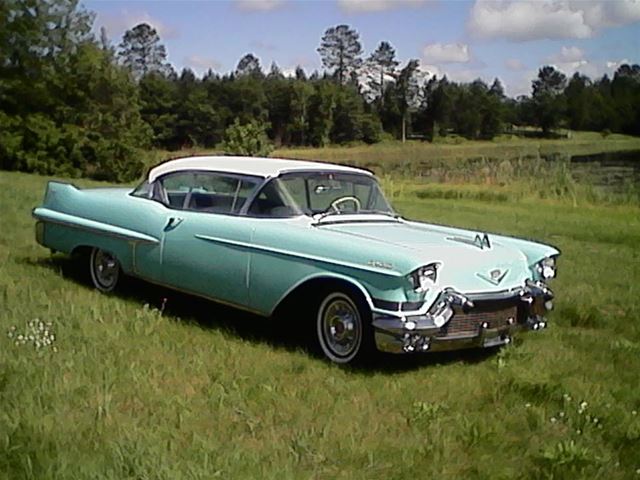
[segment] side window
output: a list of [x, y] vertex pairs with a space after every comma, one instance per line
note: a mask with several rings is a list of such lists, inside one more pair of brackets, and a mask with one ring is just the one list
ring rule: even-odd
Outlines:
[[280, 182], [281, 181], [277, 179], [269, 182], [256, 197], [250, 207], [248, 213], [253, 216], [261, 217], [282, 218], [294, 216], [299, 214], [299, 209], [295, 207], [295, 203], [290, 195]]
[[150, 184], [145, 180], [145, 181], [135, 188], [133, 192], [131, 192], [131, 195], [136, 197], [147, 198], [151, 198], [152, 196], [152, 192], [153, 190]]
[[161, 180], [162, 190], [165, 203], [174, 208], [214, 213], [232, 214], [238, 213], [260, 182], [259, 178], [207, 172], [181, 172], [168, 175]]

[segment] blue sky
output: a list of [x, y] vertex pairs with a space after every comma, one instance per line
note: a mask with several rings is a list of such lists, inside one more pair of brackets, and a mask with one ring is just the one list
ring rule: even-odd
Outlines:
[[209, 68], [221, 73], [233, 70], [241, 56], [250, 52], [258, 56], [266, 70], [273, 60], [285, 71], [291, 71], [299, 64], [309, 72], [322, 66], [316, 51], [323, 33], [330, 25], [347, 24], [359, 31], [366, 57], [382, 40], [389, 41], [396, 49], [398, 60], [419, 59], [424, 70], [439, 75], [446, 74], [456, 81], [470, 81], [478, 77], [490, 82], [496, 76], [503, 81], [510, 95], [529, 93], [531, 81], [542, 64], [552, 64], [569, 75], [579, 71], [594, 78], [614, 71], [621, 62], [640, 63], [640, 0], [541, 0], [525, 1], [501, 0], [246, 0], [185, 1], [91, 1], [83, 3], [88, 9], [97, 13], [95, 28], [104, 26], [113, 42], [118, 44], [124, 31], [141, 22], [147, 22], [156, 28], [168, 50], [170, 62], [178, 69], [188, 67], [201, 74]]

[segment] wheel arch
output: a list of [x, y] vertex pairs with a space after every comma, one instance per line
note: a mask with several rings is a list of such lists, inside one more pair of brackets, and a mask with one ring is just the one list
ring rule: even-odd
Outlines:
[[74, 257], [84, 256], [88, 256], [95, 247], [90, 245], [81, 244], [72, 248], [70, 255]]
[[357, 298], [365, 303], [370, 310], [374, 308], [371, 296], [365, 287], [359, 282], [347, 276], [331, 273], [318, 273], [304, 278], [296, 283], [288, 290], [284, 293], [270, 313], [270, 315], [276, 315], [281, 311], [295, 305], [300, 300], [305, 298], [305, 294], [320, 290], [326, 290], [333, 286], [338, 290], [346, 291], [357, 296]]

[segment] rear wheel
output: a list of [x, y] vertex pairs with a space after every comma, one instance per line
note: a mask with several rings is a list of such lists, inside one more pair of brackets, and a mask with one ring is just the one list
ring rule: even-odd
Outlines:
[[351, 295], [341, 291], [333, 291], [323, 296], [318, 305], [316, 326], [318, 342], [325, 356], [335, 363], [344, 364], [357, 362], [368, 356], [372, 351], [373, 340], [370, 322], [370, 314], [367, 307]]
[[120, 265], [116, 257], [109, 252], [98, 248], [93, 248], [89, 258], [89, 266], [92, 282], [97, 289], [103, 292], [112, 292], [116, 287], [120, 278], [121, 272]]

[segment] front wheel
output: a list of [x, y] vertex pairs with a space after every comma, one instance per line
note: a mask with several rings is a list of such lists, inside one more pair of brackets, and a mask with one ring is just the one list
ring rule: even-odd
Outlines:
[[117, 287], [121, 272], [120, 265], [116, 257], [104, 250], [97, 248], [93, 248], [89, 260], [89, 266], [92, 282], [97, 289], [103, 292], [111, 292]]
[[317, 337], [321, 348], [325, 356], [335, 363], [344, 364], [353, 363], [362, 359], [372, 351], [373, 338], [371, 333], [370, 316], [364, 306], [359, 306], [359, 302], [344, 292], [332, 292], [323, 297], [319, 304], [317, 314]]

